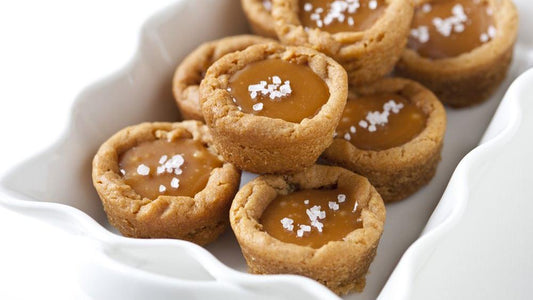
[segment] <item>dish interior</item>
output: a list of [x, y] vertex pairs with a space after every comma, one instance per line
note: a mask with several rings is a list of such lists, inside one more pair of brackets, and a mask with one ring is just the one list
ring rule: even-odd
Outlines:
[[[107, 222], [102, 206], [91, 182], [91, 166], [92, 158], [100, 145], [113, 134], [124, 127], [147, 121], [178, 121], [180, 118], [171, 93], [171, 79], [176, 66], [190, 51], [203, 42], [226, 36], [249, 32], [238, 0], [196, 0], [178, 2], [147, 21], [142, 30], [137, 53], [128, 65], [114, 75], [88, 87], [76, 98], [68, 126], [63, 138], [47, 150], [21, 164], [7, 175], [0, 185], [25, 200], [61, 203], [74, 207], [84, 212], [110, 231], [117, 233]], [[478, 144], [501, 98], [512, 80], [533, 64], [531, 43], [522, 38], [517, 44], [515, 58], [507, 79], [489, 101], [479, 106], [460, 110], [447, 109], [448, 123], [441, 163], [433, 180], [420, 191], [402, 202], [387, 205], [387, 219], [384, 233], [378, 252], [367, 277], [367, 285], [363, 293], [347, 295], [345, 299], [375, 299], [404, 252], [420, 234], [442, 195], [453, 171], [461, 159]], [[225, 234], [206, 248], [217, 258], [229, 267], [246, 272], [246, 265], [231, 230], [227, 230]], [[255, 176], [244, 173], [241, 185]]]

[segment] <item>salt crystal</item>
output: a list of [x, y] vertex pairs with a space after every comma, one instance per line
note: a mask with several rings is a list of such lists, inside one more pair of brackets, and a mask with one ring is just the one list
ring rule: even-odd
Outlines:
[[285, 217], [286, 218], [281, 219], [281, 223], [284, 229], [291, 231], [293, 231], [294, 227], [293, 223], [294, 221], [293, 219]]
[[351, 139], [351, 135], [349, 133], [345, 133], [344, 138], [345, 140], [350, 141]]
[[333, 201], [329, 201], [328, 204], [329, 208], [334, 211], [338, 210], [339, 209], [339, 205], [338, 203]]
[[170, 186], [171, 184], [171, 187], [176, 189], [179, 188], [180, 182], [180, 180], [178, 178], [174, 177], [171, 181]]
[[354, 205], [353, 212], [357, 211], [358, 206], [358, 202], [356, 201]]
[[259, 102], [259, 103], [254, 104], [252, 107], [254, 111], [261, 111], [263, 108], [263, 103]]
[[346, 198], [346, 195], [344, 194], [338, 194], [337, 199], [339, 203], [341, 203], [345, 202]]
[[140, 175], [145, 176], [149, 174], [150, 170], [151, 169], [147, 166], [143, 164], [140, 164], [137, 168], [137, 173]]
[[166, 191], [166, 187], [164, 185], [160, 185], [159, 188], [159, 192], [162, 193]]

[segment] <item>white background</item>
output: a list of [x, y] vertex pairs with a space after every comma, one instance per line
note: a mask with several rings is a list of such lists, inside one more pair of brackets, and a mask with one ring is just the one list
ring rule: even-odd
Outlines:
[[[18, 0], [0, 2], [0, 175], [17, 163], [49, 145], [58, 138], [64, 128], [71, 104], [82, 88], [126, 64], [135, 50], [138, 28], [146, 18], [173, 1], [167, 0], [115, 0], [111, 1], [99, 0], [86, 1], [76, 0]], [[11, 212], [0, 206], [0, 299], [85, 299], [78, 289], [74, 271], [76, 258], [83, 254], [83, 247], [75, 244], [66, 233], [43, 223]]]

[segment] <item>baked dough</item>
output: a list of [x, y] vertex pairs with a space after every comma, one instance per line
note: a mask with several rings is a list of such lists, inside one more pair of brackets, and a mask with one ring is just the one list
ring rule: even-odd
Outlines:
[[[504, 79], [511, 63], [514, 45], [517, 36], [518, 24], [518, 15], [515, 7], [511, 0], [481, 0], [487, 1], [492, 9], [497, 34], [492, 40], [473, 50], [455, 57], [434, 60], [420, 56], [418, 53], [408, 48], [405, 49], [396, 67], [396, 73], [400, 76], [411, 78], [421, 83], [433, 91], [442, 102], [453, 107], [465, 107], [480, 103], [487, 99]], [[420, 5], [432, 1], [418, 1]]]
[[275, 28], [279, 39], [285, 44], [310, 47], [329, 55], [343, 65], [347, 71], [350, 83], [354, 85], [359, 85], [372, 82], [391, 72], [403, 51], [406, 44], [413, 12], [413, 3], [409, 0], [387, 0], [388, 6], [382, 16], [368, 30], [357, 32], [341, 32], [333, 34], [319, 29], [306, 29], [302, 26], [298, 16], [299, 6], [299, 0], [274, 0], [272, 13], [276, 23]]
[[386, 93], [396, 93], [406, 98], [422, 110], [427, 116], [426, 128], [417, 136], [409, 142], [403, 145], [379, 151], [365, 150], [357, 148], [353, 144], [341, 137], [337, 137], [332, 144], [322, 155], [325, 160], [331, 163], [348, 169], [367, 177], [380, 194], [385, 202], [397, 201], [403, 199], [412, 194], [429, 182], [434, 175], [441, 158], [441, 153], [446, 127], [446, 114], [442, 105], [432, 92], [415, 82], [410, 80], [399, 78], [386, 78], [368, 86], [351, 89], [352, 93], [363, 95], [372, 95]]
[[203, 117], [200, 106], [199, 99], [199, 85], [210, 65], [223, 56], [229, 53], [242, 50], [252, 45], [262, 43], [274, 42], [273, 40], [253, 35], [238, 35], [224, 38], [205, 43], [201, 45], [188, 55], [180, 64], [176, 70], [173, 80], [173, 93], [177, 104], [183, 118], [203, 121]]
[[249, 23], [251, 28], [254, 33], [263, 36], [273, 38], [277, 38], [277, 36], [274, 27], [274, 21], [271, 15], [271, 10], [272, 0], [241, 0], [241, 4], [246, 17]]
[[186, 121], [179, 123], [145, 123], [125, 128], [114, 135], [101, 146], [94, 158], [92, 174], [93, 183], [101, 199], [110, 223], [124, 235], [129, 237], [146, 238], [174, 238], [187, 240], [202, 245], [206, 244], [216, 239], [227, 227], [229, 206], [240, 184], [240, 171], [229, 163], [224, 163], [222, 167], [213, 170], [205, 188], [193, 197], [173, 196], [160, 196], [156, 199], [143, 198], [128, 185], [124, 181], [120, 173], [118, 160], [120, 155], [129, 149], [143, 142], [159, 139], [173, 140], [179, 138], [192, 138], [208, 145], [208, 150], [216, 154], [214, 148], [210, 146], [211, 142], [211, 137], [206, 126], [196, 121]]
[[[298, 171], [313, 164], [320, 155], [332, 143], [334, 131], [346, 102], [347, 88], [346, 71], [332, 59], [319, 52], [308, 48], [284, 46], [275, 43], [252, 46], [243, 51], [226, 55], [211, 66], [200, 86], [202, 109], [207, 124], [211, 130], [214, 143], [226, 161], [233, 163], [240, 169], [256, 173], [286, 173]], [[231, 76], [249, 64], [266, 59], [281, 59], [299, 64], [307, 64], [317, 75], [323, 79], [329, 89], [330, 97], [313, 117], [304, 119], [299, 123], [250, 114], [241, 112], [232, 100], [231, 93], [227, 90]]]
[[[289, 176], [263, 175], [246, 184], [237, 194], [230, 210], [230, 221], [250, 271], [257, 274], [299, 274], [316, 280], [339, 294], [345, 294], [353, 290], [362, 291], [365, 285], [365, 276], [376, 252], [383, 229], [386, 214], [384, 204], [380, 196], [366, 178], [339, 167], [315, 165], [299, 173]], [[361, 216], [364, 227], [352, 231], [341, 241], [331, 241], [318, 249], [280, 241], [264, 231], [259, 221], [264, 210], [277, 195], [285, 195], [297, 189], [316, 189], [337, 186], [352, 190], [362, 210]]]

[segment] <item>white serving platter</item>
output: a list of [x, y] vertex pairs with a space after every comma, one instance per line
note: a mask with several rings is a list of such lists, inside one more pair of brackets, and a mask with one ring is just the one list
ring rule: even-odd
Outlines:
[[[246, 24], [237, 0], [181, 0], [148, 19], [142, 29], [136, 54], [126, 67], [90, 86], [80, 93], [73, 105], [70, 121], [62, 138], [47, 150], [23, 162], [6, 175], [0, 182], [0, 203], [8, 208], [56, 225], [72, 233], [76, 240], [94, 248], [93, 255], [85, 258], [79, 270], [79, 281], [86, 294], [97, 299], [184, 299], [195, 298], [217, 299], [223, 293], [230, 299], [278, 299], [282, 298], [337, 299], [330, 291], [309, 279], [293, 275], [257, 276], [245, 274], [246, 267], [238, 246], [230, 230], [217, 241], [205, 249], [187, 242], [172, 240], [138, 240], [121, 237], [109, 225], [90, 179], [90, 162], [98, 146], [118, 129], [144, 121], [173, 121], [178, 117], [171, 95], [170, 81], [175, 67], [184, 56], [202, 42], [224, 36], [247, 32]], [[482, 216], [497, 212], [470, 196], [483, 196], [486, 202], [500, 204], [502, 191], [513, 190], [511, 185], [500, 191], [498, 182], [511, 178], [500, 175], [507, 165], [495, 148], [509, 150], [501, 144], [509, 141], [513, 159], [520, 157], [526, 160], [522, 165], [518, 159], [508, 163], [526, 167], [527, 155], [533, 144], [528, 135], [526, 118], [518, 118], [520, 110], [526, 112], [527, 88], [533, 85], [531, 72], [520, 79], [504, 100], [480, 147], [476, 148], [507, 88], [517, 76], [533, 65], [533, 36], [526, 31], [533, 26], [533, 3], [527, 0], [517, 0], [521, 17], [521, 30], [513, 64], [505, 82], [488, 102], [476, 107], [460, 110], [448, 109], [448, 126], [442, 160], [435, 177], [429, 185], [405, 201], [387, 206], [387, 220], [383, 238], [367, 279], [364, 293], [347, 295], [345, 299], [399, 299], [427, 298], [432, 289], [448, 290], [449, 286], [434, 281], [456, 283], [458, 295], [476, 296], [460, 283], [476, 277], [476, 282], [495, 285], [479, 265], [469, 265], [469, 257], [485, 239], [473, 244], [462, 228], [478, 232], [475, 226]], [[501, 230], [527, 229], [526, 223], [511, 223], [515, 218], [504, 210], [497, 219]], [[513, 199], [533, 199], [526, 189], [514, 189]], [[513, 178], [520, 182], [532, 177], [525, 171], [516, 171]], [[509, 282], [519, 275], [528, 280], [532, 274], [513, 272], [507, 273]], [[496, 159], [499, 164], [473, 172], [473, 168]], [[447, 250], [468, 243], [468, 251], [455, 251], [451, 257]], [[511, 236], [518, 240], [530, 232], [517, 230]], [[452, 276], [454, 281], [439, 279], [438, 274]], [[442, 196], [441, 201], [430, 222], [426, 224]], [[463, 157], [450, 184], [450, 177]], [[462, 272], [452, 265], [454, 261], [460, 265]], [[485, 259], [496, 252], [486, 251]], [[491, 238], [490, 231], [480, 237]], [[493, 190], [482, 190], [486, 186], [497, 188]], [[495, 266], [502, 260], [492, 259]], [[442, 292], [438, 296], [454, 295]], [[476, 214], [468, 214], [471, 207]], [[247, 173], [243, 182], [251, 177]], [[516, 283], [513, 287], [525, 287]], [[491, 220], [483, 219], [485, 225]]]

